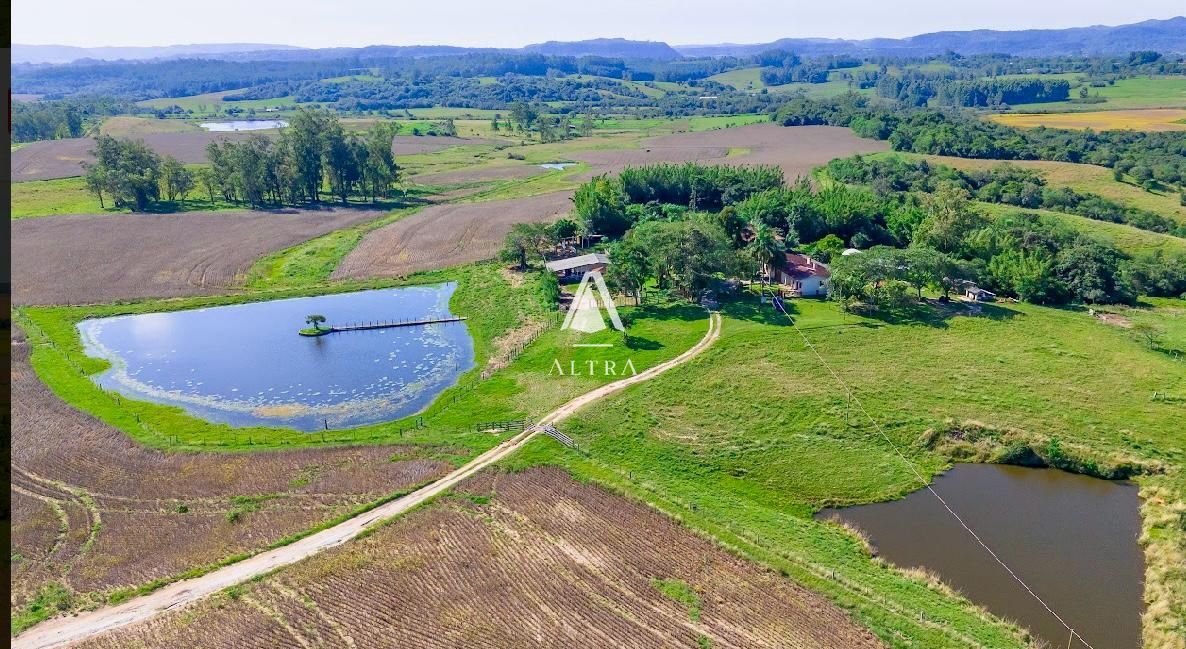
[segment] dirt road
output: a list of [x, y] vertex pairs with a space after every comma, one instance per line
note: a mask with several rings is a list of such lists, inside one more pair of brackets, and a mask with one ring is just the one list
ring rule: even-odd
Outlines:
[[30, 649], [62, 646], [182, 607], [236, 584], [306, 558], [326, 549], [341, 545], [384, 520], [407, 512], [519, 449], [537, 433], [542, 425], [559, 423], [592, 402], [658, 375], [689, 360], [712, 345], [719, 337], [721, 322], [719, 314], [711, 313], [708, 320], [708, 331], [698, 343], [680, 355], [630, 377], [600, 387], [573, 399], [546, 415], [533, 427], [487, 451], [438, 481], [377, 508], [289, 545], [262, 553], [194, 579], [177, 582], [152, 593], [117, 605], [83, 613], [73, 617], [55, 618], [36, 626], [12, 640], [13, 649]]

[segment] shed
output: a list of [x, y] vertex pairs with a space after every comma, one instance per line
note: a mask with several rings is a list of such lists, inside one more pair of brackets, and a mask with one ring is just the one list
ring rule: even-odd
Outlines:
[[607, 255], [603, 253], [590, 253], [584, 255], [556, 260], [545, 263], [545, 268], [560, 278], [582, 275], [587, 272], [594, 270], [602, 273], [610, 263]]
[[978, 302], [990, 302], [995, 300], [996, 296], [995, 294], [991, 292], [974, 285], [965, 286], [965, 298]]

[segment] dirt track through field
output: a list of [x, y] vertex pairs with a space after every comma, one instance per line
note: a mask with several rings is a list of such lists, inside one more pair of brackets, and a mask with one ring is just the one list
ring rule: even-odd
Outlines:
[[[775, 573], [733, 555], [645, 505], [575, 479], [558, 467], [538, 467], [516, 472], [486, 470], [459, 485], [455, 492], [362, 538], [237, 589], [237, 598], [218, 597], [82, 643], [81, 649], [203, 647], [224, 649], [269, 649], [280, 646], [340, 646], [373, 649], [406, 649], [563, 647], [569, 649], [649, 649], [705, 646], [753, 649], [871, 649], [882, 645], [830, 601]], [[658, 580], [686, 586], [699, 601], [693, 616], [688, 606], [656, 588]]]
[[354, 279], [403, 276], [414, 272], [441, 268], [493, 258], [502, 246], [512, 224], [528, 222], [553, 222], [571, 209], [570, 192], [562, 191], [527, 198], [481, 202], [437, 205], [429, 207], [368, 234], [358, 246], [344, 258], [332, 275], [332, 279]]
[[347, 226], [380, 217], [383, 211], [338, 208], [317, 210], [235, 211], [193, 212], [163, 215], [149, 214], [121, 214], [71, 215], [19, 220], [12, 223], [12, 268], [13, 300], [16, 305], [47, 304], [82, 304], [151, 297], [173, 297], [221, 293], [241, 283], [246, 272], [257, 258]]
[[[67, 139], [32, 142], [10, 153], [10, 180], [14, 182], [33, 180], [42, 180], [82, 175], [85, 171], [81, 163], [93, 161], [90, 151], [96, 145], [92, 138], [73, 138]], [[142, 140], [161, 156], [170, 155], [185, 163], [206, 163], [206, 146], [212, 142], [245, 140], [252, 134], [244, 132], [183, 132], [179, 133], [152, 133], [134, 136], [130, 139]], [[432, 152], [453, 146], [488, 142], [481, 140], [442, 136], [396, 136], [393, 141], [393, 150], [397, 156]], [[268, 136], [275, 137], [275, 132], [268, 132]]]
[[678, 356], [627, 378], [599, 387], [572, 400], [543, 417], [536, 425], [494, 447], [437, 481], [361, 515], [283, 547], [267, 551], [199, 577], [174, 583], [150, 594], [132, 599], [121, 604], [43, 622], [13, 639], [12, 648], [27, 649], [60, 646], [149, 619], [165, 612], [191, 604], [231, 586], [291, 564], [347, 542], [386, 519], [401, 515], [441, 494], [515, 452], [538, 433], [543, 424], [557, 424], [592, 402], [649, 379], [690, 360], [709, 347], [719, 338], [721, 323], [720, 315], [712, 312], [707, 320], [708, 329], [704, 337], [695, 345]]

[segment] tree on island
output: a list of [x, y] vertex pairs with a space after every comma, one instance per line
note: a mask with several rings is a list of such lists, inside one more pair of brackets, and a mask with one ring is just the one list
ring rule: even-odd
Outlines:
[[311, 314], [306, 317], [306, 324], [311, 325], [314, 330], [321, 330], [321, 324], [325, 323], [327, 320], [325, 316], [318, 314]]

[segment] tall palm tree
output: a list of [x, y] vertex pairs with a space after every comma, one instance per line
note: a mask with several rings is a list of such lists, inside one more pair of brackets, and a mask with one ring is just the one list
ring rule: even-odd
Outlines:
[[751, 225], [753, 236], [746, 248], [746, 252], [751, 259], [758, 263], [764, 273], [768, 274], [775, 263], [785, 252], [785, 245], [774, 228], [760, 221], [757, 221]]

